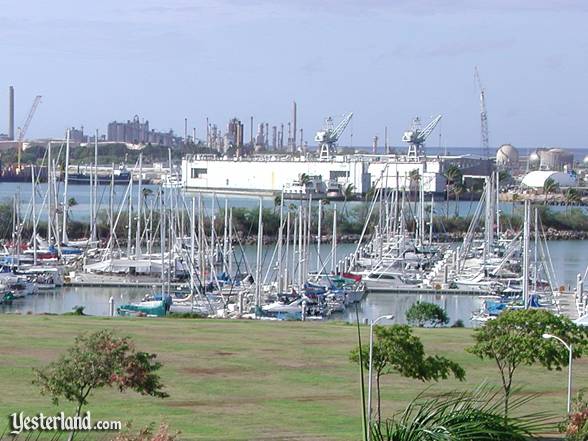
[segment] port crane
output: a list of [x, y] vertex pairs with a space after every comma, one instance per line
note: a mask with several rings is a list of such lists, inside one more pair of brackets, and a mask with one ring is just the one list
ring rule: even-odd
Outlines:
[[415, 117], [410, 129], [404, 132], [402, 139], [402, 141], [408, 143], [408, 150], [407, 157], [410, 159], [418, 160], [420, 156], [424, 153], [423, 147], [426, 140], [433, 131], [443, 116], [438, 114], [428, 125], [421, 129], [420, 117]]
[[19, 132], [17, 148], [17, 170], [20, 171], [21, 165], [21, 155], [22, 155], [24, 139], [30, 124], [38, 106], [40, 104], [42, 96], [36, 96], [34, 100], [30, 110], [24, 123], [22, 127], [19, 127]]
[[480, 110], [481, 132], [481, 145], [484, 150], [484, 156], [489, 159], [489, 132], [488, 125], [486, 104], [485, 97], [485, 90], [482, 85], [479, 74], [478, 68], [475, 66], [474, 77], [479, 90], [480, 98]]
[[333, 158], [336, 154], [336, 144], [340, 138], [345, 129], [348, 125], [353, 115], [352, 111], [346, 115], [337, 126], [334, 126], [332, 117], [327, 117], [324, 129], [316, 132], [315, 141], [318, 142], [319, 154], [319, 160], [328, 160]]

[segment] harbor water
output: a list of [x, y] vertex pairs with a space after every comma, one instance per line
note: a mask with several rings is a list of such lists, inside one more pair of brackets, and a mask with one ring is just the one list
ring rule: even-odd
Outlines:
[[[259, 206], [259, 196], [214, 194], [210, 193], [201, 193], [204, 210], [208, 216], [211, 212], [214, 205], [215, 213], [224, 208], [226, 199], [228, 207], [255, 208]], [[69, 208], [70, 219], [80, 221], [89, 221], [91, 208], [90, 185], [68, 185], [68, 199], [74, 198], [76, 204]], [[20, 202], [21, 212], [23, 216], [31, 212], [31, 183], [12, 183], [8, 182], [0, 184], [0, 203], [13, 204], [13, 199], [16, 195]], [[435, 201], [433, 209], [436, 216], [457, 215], [467, 217], [474, 214], [478, 201], [474, 200], [463, 200], [457, 201], [451, 200], [449, 201]], [[110, 194], [110, 185], [98, 185], [97, 190], [97, 200], [98, 210], [108, 211]], [[120, 185], [114, 187], [114, 200], [113, 204], [116, 212], [125, 202], [126, 186]], [[37, 189], [37, 211], [41, 212], [45, 210], [43, 195], [47, 192], [47, 184], [38, 184]], [[341, 201], [336, 203], [338, 211], [352, 212], [353, 208], [365, 202], [351, 201], [345, 202]], [[275, 198], [266, 196], [262, 198], [263, 208], [275, 208]], [[505, 213], [512, 213], [515, 204], [501, 202], [501, 211]], [[142, 187], [151, 191], [153, 196], [160, 190], [159, 186], [150, 184]], [[132, 204], [136, 205], [137, 191], [137, 185], [133, 190]], [[194, 192], [184, 192], [187, 200], [198, 195]], [[57, 194], [63, 195], [63, 183], [60, 182]], [[551, 206], [552, 210], [558, 211], [566, 209], [562, 206]], [[288, 205], [300, 202], [287, 200]], [[426, 202], [426, 207], [431, 203]], [[587, 207], [582, 207], [585, 211]]]
[[[38, 294], [17, 299], [11, 305], [0, 305], [0, 312], [7, 313], [37, 314], [46, 313], [59, 314], [72, 311], [75, 306], [84, 306], [86, 314], [104, 316], [109, 314], [109, 300], [112, 296], [116, 305], [140, 300], [144, 295], [161, 291], [160, 285], [155, 285], [151, 288], [70, 287], [47, 291], [42, 291]], [[415, 301], [425, 301], [435, 303], [443, 307], [447, 312], [451, 323], [461, 319], [466, 326], [474, 326], [470, 320], [472, 313], [480, 309], [481, 303], [477, 296], [451, 295], [389, 294], [371, 293], [359, 305], [359, 320], [371, 320], [382, 315], [393, 314], [397, 323], [405, 323], [405, 313]], [[588, 241], [548, 241], [549, 249], [558, 280], [558, 285], [574, 287], [578, 272], [583, 275], [586, 270], [586, 261], [585, 257], [588, 253]], [[350, 308], [346, 312], [335, 314], [330, 318], [349, 321], [355, 321], [355, 308]], [[341, 258], [355, 249], [354, 244], [342, 244], [337, 247], [337, 258]], [[246, 245], [244, 255], [251, 268], [255, 259], [255, 247]], [[329, 261], [330, 245], [325, 245], [321, 251], [321, 262], [330, 270]], [[268, 246], [264, 255], [264, 262], [270, 262], [273, 248]], [[311, 257], [311, 262], [316, 262], [316, 252]], [[264, 268], [264, 275], [268, 269], [266, 264]], [[309, 267], [314, 268], [316, 264], [312, 263]]]

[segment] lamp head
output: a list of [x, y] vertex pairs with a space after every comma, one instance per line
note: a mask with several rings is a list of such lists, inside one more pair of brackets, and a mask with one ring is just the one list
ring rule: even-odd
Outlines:
[[384, 317], [385, 319], [390, 320], [394, 319], [394, 315], [390, 314], [391, 315], [385, 315]]
[[553, 335], [546, 333], [545, 333], [541, 336], [545, 339], [549, 339], [553, 338]]

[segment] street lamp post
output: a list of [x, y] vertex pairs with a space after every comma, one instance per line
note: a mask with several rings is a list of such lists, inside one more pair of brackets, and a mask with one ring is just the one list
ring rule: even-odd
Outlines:
[[368, 410], [368, 441], [371, 439], [371, 418], [372, 408], [371, 404], [372, 376], [373, 345], [373, 331], [374, 325], [381, 320], [391, 320], [395, 317], [392, 315], [384, 315], [377, 318], [370, 323], [370, 329], [369, 352], [368, 377], [368, 398], [367, 402]]
[[568, 378], [567, 401], [567, 413], [570, 414], [571, 410], [571, 400], [572, 378], [572, 364], [573, 356], [572, 345], [567, 343], [560, 338], [554, 335], [545, 333], [542, 337], [545, 339], [554, 339], [558, 341], [565, 346], [569, 353], [568, 370]]

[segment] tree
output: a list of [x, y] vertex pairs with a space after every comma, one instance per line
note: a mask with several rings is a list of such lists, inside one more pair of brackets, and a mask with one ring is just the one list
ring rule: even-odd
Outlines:
[[307, 174], [305, 173], [301, 173], [299, 176], [299, 180], [301, 185], [305, 187], [311, 181], [311, 177]]
[[[429, 356], [425, 355], [424, 347], [419, 337], [413, 335], [409, 325], [393, 325], [387, 327], [377, 326], [373, 329], [375, 334], [372, 357], [372, 369], [375, 374], [376, 397], [377, 403], [377, 422], [381, 422], [381, 405], [380, 382], [382, 375], [396, 373], [403, 377], [426, 381], [446, 379], [451, 375], [461, 381], [465, 379], [465, 371], [460, 365], [444, 357], [435, 355]], [[369, 369], [369, 348], [362, 347], [361, 352], [361, 358], [359, 348], [355, 348], [350, 355], [350, 360], [357, 363], [361, 360], [365, 369]]]
[[353, 184], [349, 184], [345, 186], [343, 191], [344, 201], [342, 212], [346, 213], [346, 207], [348, 200], [352, 199], [354, 195], [355, 187]]
[[151, 188], [144, 187], [142, 190], [143, 197], [145, 198], [145, 199], [153, 194], [153, 190], [149, 189]]
[[160, 398], [164, 398], [169, 395], [162, 391], [163, 386], [157, 373], [162, 364], [155, 361], [156, 355], [144, 352], [135, 351], [132, 341], [127, 337], [117, 337], [109, 330], [105, 329], [91, 334], [84, 334], [76, 337], [74, 345], [63, 355], [57, 360], [42, 369], [34, 369], [35, 375], [33, 383], [39, 386], [42, 394], [50, 396], [54, 404], [58, 405], [60, 397], [77, 404], [76, 416], [79, 416], [83, 405], [87, 404], [88, 398], [94, 390], [108, 386], [116, 386], [121, 391], [131, 389], [143, 395], [149, 395]]
[[522, 365], [540, 364], [549, 369], [561, 370], [568, 362], [568, 352], [563, 346], [542, 337], [544, 333], [555, 335], [572, 344], [575, 358], [580, 357], [587, 344], [588, 330], [576, 325], [566, 317], [558, 316], [546, 310], [538, 309], [506, 310], [497, 319], [487, 322], [480, 328], [476, 330], [474, 335], [475, 345], [467, 350], [481, 358], [494, 359], [499, 370], [505, 397], [504, 404], [504, 415], [508, 416], [509, 401], [514, 375], [517, 368]]
[[344, 198], [345, 202], [346, 201], [353, 198], [354, 194], [355, 188], [354, 184], [349, 184], [345, 186], [343, 194]]
[[373, 200], [377, 193], [375, 186], [371, 186], [365, 195], [365, 200], [368, 201], [373, 201]]
[[508, 182], [512, 180], [512, 177], [509, 171], [507, 170], [500, 170], [499, 173], [499, 183], [503, 183]]
[[450, 190], [452, 190], [454, 185], [462, 182], [463, 175], [459, 167], [454, 164], [450, 164], [444, 174], [446, 181], [446, 217], [449, 217], [449, 204]]
[[564, 193], [564, 198], [566, 205], [566, 216], [568, 213], [568, 209], [569, 205], [575, 205], [580, 203], [581, 202], [581, 198], [579, 193], [578, 192], [575, 188], [568, 188]]
[[[416, 213], [417, 204], [418, 196], [417, 197], [421, 178], [420, 173], [418, 169], [414, 169], [409, 172], [409, 189], [414, 201], [414, 212]], [[414, 190], [414, 195], [413, 193]]]
[[467, 191], [467, 187], [462, 183], [464, 182], [459, 182], [452, 185], [456, 203], [455, 210], [455, 217], [459, 217], [459, 201], [460, 195]]
[[545, 197], [544, 203], [547, 203], [549, 195], [556, 192], [559, 186], [555, 180], [551, 178], [549, 178], [544, 182], [543, 189]]
[[513, 193], [512, 196], [512, 214], [514, 217], [515, 211], [515, 206], [516, 204], [519, 200], [519, 194], [517, 193]]
[[444, 309], [437, 305], [432, 303], [418, 301], [410, 307], [406, 314], [406, 318], [409, 323], [414, 325], [415, 324], [420, 327], [424, 327], [427, 323], [435, 327], [439, 325], [443, 325], [449, 323], [449, 318]]

